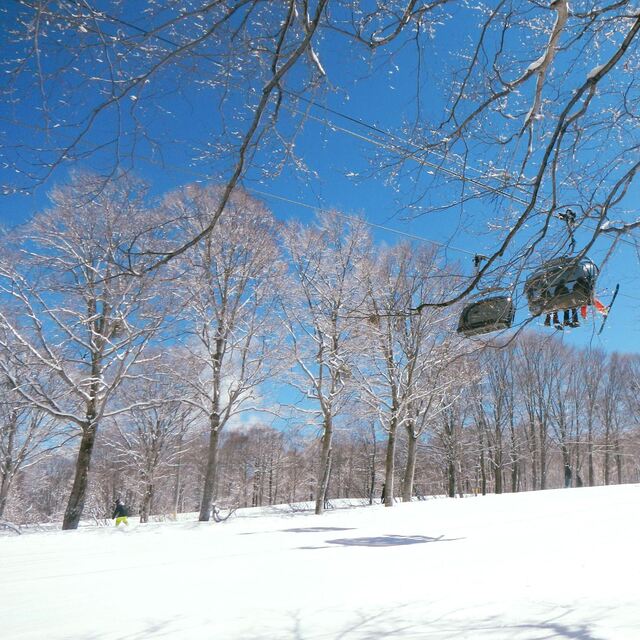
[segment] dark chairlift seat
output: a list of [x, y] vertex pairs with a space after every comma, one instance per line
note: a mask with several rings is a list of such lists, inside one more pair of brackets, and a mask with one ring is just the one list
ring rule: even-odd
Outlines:
[[588, 258], [563, 257], [547, 261], [526, 280], [524, 290], [527, 297], [529, 309], [533, 316], [550, 313], [561, 310], [572, 309], [592, 304], [598, 273], [598, 267]]
[[515, 315], [515, 309], [510, 296], [495, 296], [470, 303], [464, 307], [460, 317], [457, 332], [467, 337], [511, 328]]

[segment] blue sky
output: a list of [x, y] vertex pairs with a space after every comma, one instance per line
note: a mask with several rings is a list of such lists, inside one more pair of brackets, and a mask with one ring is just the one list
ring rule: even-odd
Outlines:
[[[472, 253], [492, 254], [500, 236], [486, 232], [487, 221], [518, 213], [522, 206], [514, 192], [473, 201], [459, 207], [436, 212], [431, 209], [443, 199], [451, 199], [457, 181], [444, 182], [438, 170], [407, 161], [404, 177], [391, 186], [387, 172], [374, 171], [371, 161], [384, 150], [371, 141], [386, 138], [321, 107], [325, 106], [405, 139], [407, 126], [426, 127], [441, 114], [447, 99], [446, 78], [439, 73], [451, 59], [451, 51], [471, 51], [475, 24], [468, 12], [439, 27], [439, 37], [427, 43], [419, 63], [410, 41], [365, 58], [359, 45], [328, 35], [317, 47], [329, 80], [314, 98], [320, 107], [298, 102], [297, 110], [308, 108], [309, 118], [295, 137], [294, 152], [306, 167], [302, 169], [289, 162], [276, 176], [254, 168], [243, 178], [243, 185], [268, 203], [278, 217], [313, 220], [314, 208], [334, 208], [348, 215], [361, 215], [371, 222], [376, 239], [387, 242], [407, 240], [409, 235], [448, 246], [442, 257], [470, 274]], [[203, 161], [195, 162], [193, 148], [206, 149], [208, 140], [221, 127], [222, 117], [214, 91], [200, 87], [174, 94], [171, 79], [145, 114], [155, 137], [163, 141], [164, 166], [144, 141], [135, 149], [133, 170], [150, 183], [154, 197], [194, 180], [221, 180], [229, 173], [229, 163], [219, 162], [209, 153]], [[562, 336], [567, 343], [623, 351], [640, 352], [638, 272], [638, 255], [631, 244], [622, 240], [602, 270], [598, 286], [602, 300], [607, 303], [616, 282], [622, 289], [602, 337], [596, 335], [600, 318]], [[11, 227], [47, 206], [47, 192], [72, 169], [101, 170], [104, 160], [97, 156], [61, 169], [31, 195], [7, 195], [0, 197], [0, 224]], [[12, 115], [4, 106], [0, 113], [5, 119], [2, 127], [12, 143], [32, 141], [30, 129], [6, 124]], [[292, 135], [300, 114], [284, 109], [279, 126], [284, 135]], [[485, 169], [491, 159], [500, 170], [501, 158], [472, 157], [468, 168]], [[598, 241], [589, 255], [599, 264], [608, 252], [609, 242]], [[273, 169], [271, 149], [260, 149], [255, 164]], [[114, 120], [106, 118], [97, 130], [95, 139], [109, 135]], [[0, 15], [5, 30], [16, 17], [10, 12]], [[20, 110], [36, 109], [26, 91]], [[526, 307], [520, 299], [517, 322], [527, 318]], [[240, 103], [233, 100], [226, 105], [225, 119]], [[84, 103], [84, 95], [69, 97], [80, 109]], [[416, 203], [416, 184], [425, 197]], [[448, 161], [445, 168], [458, 171], [456, 163]], [[13, 54], [5, 42], [3, 58]], [[131, 119], [124, 113], [125, 135]], [[136, 24], [143, 24], [136, 15], [128, 18]], [[437, 164], [440, 158], [428, 155], [426, 159]], [[294, 73], [290, 87], [298, 82]], [[523, 43], [523, 59], [527, 59]]]

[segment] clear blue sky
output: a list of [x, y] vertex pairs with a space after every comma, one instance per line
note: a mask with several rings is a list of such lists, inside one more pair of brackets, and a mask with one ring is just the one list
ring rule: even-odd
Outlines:
[[[398, 233], [373, 227], [376, 238], [389, 242], [407, 239], [406, 234], [449, 245], [443, 255], [470, 274], [472, 253], [492, 254], [498, 238], [482, 232], [488, 219], [518, 210], [522, 205], [502, 196], [471, 202], [463, 207], [433, 213], [428, 208], [452, 193], [437, 193], [436, 189], [412, 209], [416, 191], [409, 174], [419, 167], [411, 161], [407, 162], [407, 178], [395, 191], [380, 172], [373, 171], [370, 161], [384, 150], [370, 141], [377, 136], [368, 129], [318, 107], [311, 107], [310, 118], [296, 137], [295, 152], [309, 171], [295, 170], [290, 162], [276, 177], [254, 170], [249, 172], [242, 184], [268, 203], [278, 217], [312, 220], [314, 213], [312, 207], [334, 208], [348, 215], [362, 215], [373, 224], [395, 229]], [[423, 125], [442, 111], [444, 95], [438, 70], [444, 67], [447, 52], [434, 46], [426, 51], [419, 71], [416, 66], [415, 51], [408, 46], [394, 51], [380, 51], [371, 63], [362, 61], [357, 45], [346, 45], [344, 39], [326, 37], [320, 48], [322, 63], [334, 87], [349, 87], [344, 91], [323, 91], [316, 99], [322, 105], [404, 138], [403, 126], [414, 123]], [[601, 317], [563, 335], [567, 343], [611, 350], [640, 352], [638, 258], [634, 247], [623, 241], [602, 271], [598, 287], [606, 304], [616, 283], [620, 283], [621, 291], [602, 337], [596, 335]], [[219, 127], [219, 114], [210, 95], [201, 90], [164, 97], [161, 104], [173, 113], [168, 120], [158, 114], [156, 134], [162, 136], [169, 122], [168, 139], [206, 146], [208, 134]], [[165, 167], [146, 161], [147, 150], [142, 146], [135, 160], [134, 170], [151, 184], [155, 196], [206, 175], [224, 177], [228, 167], [209, 162], [204, 166], [194, 164], [187, 144], [166, 144]], [[7, 195], [0, 197], [0, 224], [12, 227], [47, 206], [47, 191], [71, 169], [93, 170], [94, 158], [84, 164], [64, 168], [31, 195]], [[466, 18], [443, 28], [446, 36], [462, 51], [470, 47], [473, 24]], [[12, 143], [31, 141], [29, 129], [17, 129], [6, 123], [10, 115], [5, 106], [0, 113], [4, 120], [1, 126]], [[609, 245], [599, 241], [590, 255], [598, 263], [603, 259]], [[284, 133], [290, 132], [297, 115], [284, 111], [281, 120]], [[0, 16], [4, 31], [15, 17], [9, 12]], [[527, 317], [526, 307], [520, 299], [517, 321]], [[269, 154], [263, 151], [255, 159], [269, 167]], [[423, 175], [418, 183], [428, 186], [429, 174]], [[12, 54], [5, 43], [3, 58]], [[26, 97], [21, 109], [32, 108]], [[437, 181], [437, 171], [423, 166], [423, 172], [433, 171]]]

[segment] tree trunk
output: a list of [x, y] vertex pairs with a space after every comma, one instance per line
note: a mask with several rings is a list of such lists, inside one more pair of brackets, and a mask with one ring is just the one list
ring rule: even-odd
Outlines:
[[407, 459], [402, 486], [402, 502], [410, 502], [413, 494], [413, 486], [415, 474], [417, 451], [417, 436], [415, 436], [412, 429], [408, 429], [408, 446]]
[[533, 490], [538, 489], [538, 450], [537, 437], [535, 427], [535, 422], [530, 422], [530, 437], [529, 439], [531, 455], [531, 464], [532, 486]]
[[0, 484], [0, 520], [2, 517], [8, 500], [8, 496], [9, 490], [11, 485], [12, 477], [9, 470], [9, 473], [5, 473], [2, 477]]
[[271, 457], [269, 469], [268, 484], [268, 504], [273, 506], [274, 502], [274, 467], [273, 460]]
[[372, 438], [372, 452], [370, 466], [370, 476], [369, 499], [369, 504], [372, 505], [374, 501], [375, 497], [376, 470], [377, 464], [377, 442], [375, 430], [375, 424], [373, 421], [371, 424]]
[[3, 471], [0, 481], [0, 519], [6, 507], [10, 488], [15, 475], [16, 468], [20, 461], [13, 460], [16, 431], [17, 431], [17, 413], [11, 410], [7, 425], [8, 435], [5, 450], [5, 457], [2, 464]]
[[588, 426], [588, 445], [587, 449], [588, 469], [588, 484], [590, 487], [595, 486], [594, 456], [593, 433], [593, 425], [590, 419]]
[[[173, 499], [174, 511], [175, 517], [180, 511], [182, 490], [181, 475], [182, 470], [181, 455], [178, 457], [177, 464], [175, 482]], [[179, 446], [182, 446], [181, 441]]]
[[494, 449], [493, 461], [494, 477], [494, 492], [497, 494], [503, 494], [503, 449], [502, 432], [499, 424], [496, 424], [494, 431], [494, 442], [495, 440]]
[[510, 457], [511, 467], [511, 492], [515, 494], [518, 490], [518, 485], [519, 467], [517, 453], [517, 444], [514, 425], [512, 420], [511, 427]]
[[546, 489], [547, 473], [546, 431], [542, 421], [541, 421], [539, 426], [540, 434], [539, 451], [540, 473], [540, 489], [542, 490]]
[[81, 440], [76, 464], [74, 481], [64, 516], [62, 528], [64, 530], [77, 529], [84, 507], [88, 485], [88, 478], [92, 453], [94, 447], [97, 428], [96, 422], [92, 422], [84, 427]]
[[575, 476], [574, 487], [582, 487], [582, 480], [580, 474], [581, 466], [582, 468], [581, 449], [579, 435], [577, 433], [576, 437], [578, 441], [578, 444], [575, 449], [575, 463], [574, 461]]
[[254, 507], [262, 506], [262, 474], [260, 469], [257, 469], [254, 474], [253, 478], [252, 487], [252, 501], [251, 506]]
[[147, 480], [145, 483], [143, 498], [140, 511], [140, 523], [147, 523], [149, 519], [151, 507], [153, 496], [154, 488], [152, 480]]
[[563, 463], [564, 475], [564, 487], [569, 489], [572, 485], [573, 479], [573, 474], [570, 459], [570, 455], [568, 449], [563, 443], [561, 446], [561, 451]]
[[623, 481], [622, 478], [622, 462], [623, 458], [622, 451], [620, 446], [620, 442], [616, 438], [615, 447], [615, 458], [617, 477], [617, 483], [621, 485]]
[[611, 459], [610, 448], [611, 444], [610, 439], [610, 434], [608, 424], [605, 431], [604, 456], [604, 484], [609, 486], [610, 482], [610, 463]]
[[455, 470], [455, 463], [453, 460], [449, 460], [447, 468], [448, 488], [448, 497], [455, 498], [456, 475]]
[[395, 416], [391, 419], [387, 443], [387, 447], [385, 465], [385, 490], [384, 503], [386, 507], [392, 507], [394, 504], [394, 492], [395, 452], [397, 424]]
[[[83, 512], [88, 488], [88, 481], [91, 461], [98, 425], [96, 419], [97, 413], [97, 400], [102, 374], [101, 365], [101, 349], [97, 347], [91, 354], [91, 381], [85, 415], [86, 420], [82, 427], [82, 435], [76, 464], [74, 481], [65, 512], [62, 526], [62, 530], [76, 529], [78, 525]], [[95, 320], [91, 331], [100, 336], [100, 328], [104, 322], [104, 316]], [[101, 338], [98, 342], [104, 342]]]
[[503, 471], [500, 464], [496, 463], [494, 467], [494, 478], [495, 494], [503, 494]]
[[215, 483], [217, 471], [218, 448], [220, 419], [218, 414], [215, 413], [210, 416], [210, 437], [207, 464], [203, 492], [199, 517], [199, 521], [209, 521], [213, 504]]
[[317, 486], [316, 490], [315, 513], [320, 516], [323, 512], [326, 499], [330, 475], [331, 461], [332, 435], [332, 423], [330, 419], [325, 419], [324, 426], [324, 432], [322, 440], [322, 446]]
[[486, 495], [487, 489], [487, 482], [485, 462], [485, 458], [484, 439], [482, 435], [482, 431], [479, 430], [480, 459], [480, 468], [481, 490], [482, 496]]

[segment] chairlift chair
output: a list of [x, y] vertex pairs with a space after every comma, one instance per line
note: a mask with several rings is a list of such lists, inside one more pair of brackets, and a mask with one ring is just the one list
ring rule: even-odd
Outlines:
[[546, 262], [526, 280], [524, 290], [527, 297], [529, 309], [533, 316], [551, 313], [561, 310], [574, 309], [593, 303], [596, 283], [599, 270], [593, 261], [586, 257], [578, 259], [574, 257], [561, 257]]
[[468, 337], [511, 328], [515, 315], [515, 309], [510, 296], [494, 296], [470, 303], [464, 307], [460, 316], [457, 332]]

